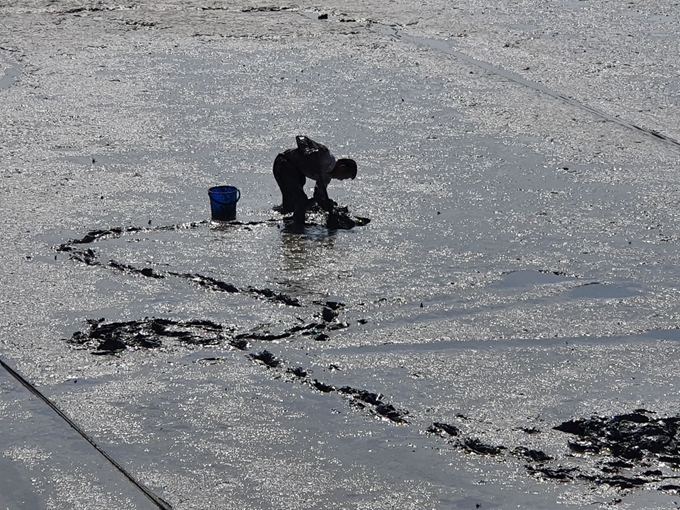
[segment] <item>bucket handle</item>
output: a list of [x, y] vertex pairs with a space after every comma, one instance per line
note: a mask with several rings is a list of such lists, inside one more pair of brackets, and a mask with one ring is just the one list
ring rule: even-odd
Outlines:
[[236, 201], [237, 203], [240, 199], [241, 195], [240, 189], [236, 188], [237, 193], [237, 197]]

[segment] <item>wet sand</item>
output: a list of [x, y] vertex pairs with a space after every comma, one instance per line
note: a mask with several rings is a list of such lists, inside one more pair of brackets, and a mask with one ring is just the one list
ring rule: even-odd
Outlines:
[[[0, 357], [99, 447], [103, 454], [5, 370], [0, 370], [0, 476], [0, 507], [13, 508], [478, 508], [672, 508], [677, 497], [678, 267], [677, 163], [679, 154], [678, 15], [668, 2], [618, 4], [606, 1], [497, 4], [399, 1], [386, 4], [355, 2], [286, 5], [169, 1], [148, 3], [0, 2], [4, 28], [0, 33], [0, 160], [2, 207]], [[281, 199], [270, 169], [276, 153], [293, 145], [296, 134], [305, 134], [358, 161], [358, 179], [330, 185], [330, 196], [366, 222], [352, 229], [330, 229], [323, 213], [311, 213], [304, 229], [294, 230], [272, 209]], [[207, 188], [225, 184], [242, 190], [235, 223], [211, 223]], [[151, 498], [127, 479], [121, 469], [151, 492]]]

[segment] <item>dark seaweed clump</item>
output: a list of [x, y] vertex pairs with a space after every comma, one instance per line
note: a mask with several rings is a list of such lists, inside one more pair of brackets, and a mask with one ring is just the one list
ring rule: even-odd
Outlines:
[[633, 462], [651, 461], [655, 460], [663, 462], [675, 468], [680, 467], [680, 452], [678, 448], [678, 439], [680, 439], [680, 417], [660, 418], [653, 418], [649, 412], [644, 410], [637, 410], [631, 413], [607, 417], [596, 417], [566, 421], [553, 429], [577, 436], [578, 440], [569, 442], [569, 448], [578, 453], [606, 454], [618, 459]]
[[[621, 489], [630, 489], [639, 488], [658, 483], [675, 476], [665, 475], [661, 468], [665, 465], [675, 469], [680, 468], [680, 452], [677, 441], [680, 437], [680, 417], [655, 418], [652, 412], [642, 409], [631, 412], [612, 416], [594, 416], [589, 418], [569, 420], [554, 427], [555, 430], [574, 436], [575, 440], [567, 440], [567, 446], [571, 457], [594, 461], [594, 466], [586, 471], [580, 467], [548, 466], [543, 465], [527, 466], [528, 472], [543, 478], [561, 481], [583, 480], [599, 485], [604, 484]], [[677, 489], [671, 484], [660, 484], [657, 489], [673, 492]]]
[[262, 352], [258, 353], [252, 353], [248, 355], [251, 359], [257, 362], [270, 368], [277, 368], [281, 364], [281, 360], [267, 350], [263, 350]]
[[221, 342], [229, 332], [223, 325], [207, 320], [194, 320], [184, 321], [156, 318], [145, 318], [147, 319], [119, 322], [107, 322], [103, 319], [88, 320], [86, 330], [75, 332], [68, 341], [72, 344], [94, 349], [93, 354], [102, 355], [119, 353], [127, 349], [154, 348], [162, 347], [164, 341], [173, 340], [192, 345], [215, 345]]
[[443, 437], [447, 436], [459, 436], [460, 430], [456, 426], [445, 423], [439, 422], [434, 422], [427, 430], [427, 432], [439, 435]]
[[406, 417], [407, 412], [396, 408], [391, 404], [384, 401], [382, 395], [362, 389], [356, 389], [349, 386], [343, 386], [337, 391], [351, 398], [355, 406], [361, 408], [365, 408], [367, 403], [373, 407], [373, 412], [378, 415], [399, 424], [407, 423]]

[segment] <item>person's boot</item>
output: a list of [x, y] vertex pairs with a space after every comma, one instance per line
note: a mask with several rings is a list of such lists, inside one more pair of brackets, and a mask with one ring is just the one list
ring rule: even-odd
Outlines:
[[287, 205], [282, 203], [282, 204], [275, 206], [272, 208], [274, 211], [284, 215], [293, 212], [293, 208]]
[[295, 209], [293, 216], [293, 221], [294, 225], [299, 226], [304, 226], [306, 217], [306, 203], [305, 205], [299, 206]]

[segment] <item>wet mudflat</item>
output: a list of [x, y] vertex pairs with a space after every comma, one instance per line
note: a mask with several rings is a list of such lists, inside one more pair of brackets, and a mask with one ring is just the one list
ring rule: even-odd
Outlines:
[[51, 409], [3, 370], [0, 376], [3, 397], [0, 409], [0, 421], [2, 425], [0, 467], [3, 474], [0, 483], [0, 501], [8, 508], [41, 508], [62, 507], [64, 501], [70, 501], [75, 508], [106, 509], [110, 508], [141, 509], [157, 508], [113, 466], [107, 462], [102, 462], [102, 456]]
[[[678, 499], [678, 263], [678, 162], [677, 17], [667, 3], [558, 2], [539, 7], [520, 2], [493, 5], [433, 3], [415, 8], [411, 2], [305, 5], [223, 4], [167, 1], [151, 6], [60, 2], [0, 3], [6, 29], [0, 36], [2, 217], [0, 355], [145, 486], [173, 508], [674, 508]], [[18, 431], [16, 425], [29, 415], [37, 432], [59, 418], [18, 393], [9, 376], [3, 379], [0, 419], [14, 431], [2, 441], [1, 474], [23, 481], [0, 495], [0, 505], [19, 509], [26, 500], [45, 508], [141, 507], [152, 502], [132, 486], [96, 483], [112, 465], [82, 440]], [[359, 163], [358, 179], [331, 185], [330, 196], [369, 222], [350, 229], [329, 229], [323, 215], [311, 215], [307, 227], [297, 232], [270, 208], [280, 200], [270, 167], [277, 152], [292, 145], [296, 134], [308, 134]], [[236, 222], [210, 223], [207, 188], [223, 183], [242, 190]], [[94, 465], [88, 477], [63, 476], [66, 463]], [[620, 37], [636, 41], [632, 54]]]

